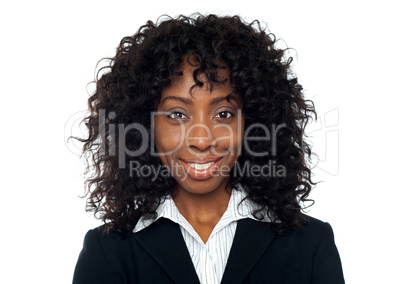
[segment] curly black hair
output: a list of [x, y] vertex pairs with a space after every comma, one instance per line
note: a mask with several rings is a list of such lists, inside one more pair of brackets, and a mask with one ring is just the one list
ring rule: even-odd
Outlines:
[[[239, 183], [243, 185], [250, 199], [262, 207], [252, 214], [261, 218], [261, 212], [274, 219], [274, 231], [282, 233], [292, 228], [299, 229], [308, 219], [302, 212], [304, 204], [314, 184], [308, 164], [311, 154], [311, 147], [305, 140], [305, 127], [308, 121], [316, 116], [314, 104], [304, 98], [301, 86], [291, 71], [292, 57], [286, 58], [287, 48], [278, 48], [276, 37], [262, 28], [259, 22], [246, 23], [238, 16], [195, 15], [189, 16], [167, 17], [160, 18], [156, 23], [149, 21], [132, 36], [123, 38], [109, 64], [100, 70], [95, 81], [97, 90], [87, 99], [90, 113], [84, 120], [89, 132], [88, 138], [77, 138], [84, 143], [83, 152], [87, 159], [87, 174], [91, 172], [86, 181], [87, 210], [94, 212], [95, 216], [105, 222], [108, 231], [130, 232], [141, 215], [149, 218], [157, 216], [155, 210], [166, 195], [174, 193], [176, 182], [173, 177], [158, 177], [152, 180], [150, 176], [131, 176], [128, 164], [133, 161], [148, 165], [161, 166], [160, 158], [150, 154], [150, 140], [134, 129], [123, 134], [109, 125], [129, 125], [135, 123], [142, 125], [148, 134], [152, 131], [150, 113], [156, 110], [163, 88], [170, 84], [172, 76], [182, 76], [177, 70], [184, 57], [195, 56], [199, 62], [194, 74], [195, 85], [202, 83], [196, 78], [202, 72], [210, 82], [219, 82], [215, 74], [226, 65], [230, 71], [230, 82], [235, 92], [241, 95], [246, 129], [253, 124], [265, 125], [269, 130], [273, 126], [283, 125], [276, 135], [276, 141], [253, 141], [247, 145], [256, 152], [271, 150], [274, 142], [276, 150], [264, 156], [255, 156], [243, 150], [237, 162], [240, 168], [245, 164], [263, 166], [273, 161], [287, 170], [284, 177], [262, 176], [244, 176], [232, 174], [230, 184], [233, 188]], [[121, 150], [123, 146], [132, 151], [138, 150], [144, 142], [148, 142], [148, 150], [129, 159], [120, 156], [127, 154]], [[253, 128], [247, 136], [265, 136], [261, 128]]]

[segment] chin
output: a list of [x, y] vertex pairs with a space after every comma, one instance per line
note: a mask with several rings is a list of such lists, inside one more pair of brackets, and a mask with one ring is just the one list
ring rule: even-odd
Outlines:
[[187, 176], [184, 181], [177, 181], [178, 185], [177, 185], [179, 190], [184, 190], [189, 193], [202, 195], [203, 194], [208, 194], [215, 191], [216, 190], [220, 190], [225, 189], [226, 186], [229, 181], [229, 177], [212, 177], [208, 179], [204, 180], [194, 180]]

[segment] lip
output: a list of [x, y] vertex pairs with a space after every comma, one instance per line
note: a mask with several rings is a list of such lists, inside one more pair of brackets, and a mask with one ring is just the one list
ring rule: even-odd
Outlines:
[[[180, 162], [182, 166], [186, 172], [192, 179], [197, 180], [204, 180], [208, 179], [213, 176], [214, 173], [219, 169], [219, 165], [220, 165], [223, 159], [223, 157], [216, 157], [212, 158], [206, 158], [200, 159], [202, 158], [190, 159], [179, 159]], [[214, 162], [209, 168], [202, 170], [198, 170], [190, 166], [189, 163], [196, 163], [200, 164], [211, 163], [209, 162]]]
[[199, 158], [183, 159], [179, 159], [182, 161], [186, 163], [194, 163], [203, 164], [213, 162], [215, 162], [221, 159], [222, 159], [223, 156], [219, 156], [221, 157], [207, 157]]

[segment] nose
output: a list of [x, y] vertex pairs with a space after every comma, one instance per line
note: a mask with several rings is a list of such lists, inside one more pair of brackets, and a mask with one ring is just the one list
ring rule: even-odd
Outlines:
[[205, 151], [212, 147], [214, 147], [214, 140], [212, 128], [207, 125], [207, 124], [198, 122], [200, 123], [198, 123], [192, 124], [189, 128], [187, 132], [186, 146], [191, 149], [195, 149], [199, 151]]

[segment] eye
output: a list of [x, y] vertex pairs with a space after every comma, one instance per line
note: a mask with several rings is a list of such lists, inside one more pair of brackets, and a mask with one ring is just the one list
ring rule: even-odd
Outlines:
[[215, 117], [222, 119], [227, 119], [232, 117], [234, 115], [231, 112], [227, 111], [222, 111], [218, 113]]
[[180, 112], [173, 112], [167, 116], [168, 118], [176, 120], [181, 120], [187, 118], [187, 116]]

